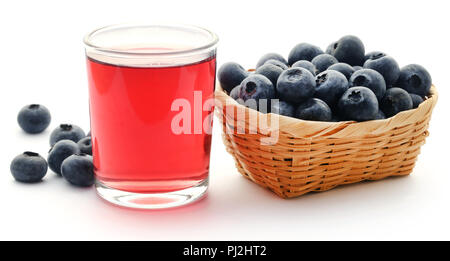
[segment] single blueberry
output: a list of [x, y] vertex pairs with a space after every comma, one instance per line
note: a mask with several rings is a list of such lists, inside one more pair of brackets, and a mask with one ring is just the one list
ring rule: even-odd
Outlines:
[[32, 104], [26, 106], [21, 109], [19, 113], [17, 118], [19, 126], [26, 132], [31, 134], [40, 133], [46, 129], [49, 125], [51, 121], [51, 116], [49, 110], [45, 106], [37, 104]]
[[365, 62], [363, 67], [365, 68], [372, 69], [379, 72], [383, 77], [387, 86], [391, 86], [392, 85], [396, 82], [398, 78], [400, 73], [400, 69], [397, 63], [392, 57], [384, 55], [385, 54], [380, 54], [379, 56], [375, 56]]
[[378, 110], [378, 101], [375, 94], [367, 87], [351, 87], [345, 92], [339, 100], [338, 105], [338, 109], [341, 117], [347, 120], [362, 121], [373, 120], [377, 118]]
[[61, 165], [64, 160], [68, 157], [74, 154], [80, 153], [80, 149], [78, 145], [74, 142], [71, 140], [62, 140], [60, 141], [59, 141], [50, 149], [47, 160], [49, 166], [52, 171], [59, 175], [61, 175]]
[[298, 67], [294, 67], [284, 71], [283, 72], [278, 79], [276, 87], [277, 92], [280, 98], [281, 99], [288, 102], [297, 103], [301, 102], [313, 97], [315, 89], [315, 77], [306, 69]]
[[242, 66], [236, 63], [232, 62], [229, 62], [222, 65], [219, 70], [217, 76], [223, 90], [224, 90], [228, 93], [236, 86], [240, 84], [249, 74]]
[[82, 153], [78, 154], [75, 154], [68, 157], [63, 161], [61, 168], [62, 176], [71, 184], [76, 186], [87, 187], [93, 185], [95, 180], [94, 175], [94, 168], [93, 163], [92, 156]]
[[379, 51], [373, 51], [368, 53], [364, 55], [364, 61], [366, 61], [370, 59], [375, 59], [380, 58], [388, 55], [384, 53]]
[[295, 46], [290, 52], [288, 57], [288, 61], [289, 65], [293, 65], [296, 62], [300, 60], [305, 60], [310, 61], [315, 57], [320, 54], [323, 54], [323, 51], [318, 47], [314, 45], [307, 43], [300, 43]]
[[85, 133], [84, 132], [80, 127], [76, 125], [66, 124], [60, 124], [57, 128], [53, 130], [50, 136], [50, 144], [51, 146], [55, 145], [58, 141], [68, 139], [66, 140], [71, 140], [75, 142], [77, 142], [84, 137], [85, 137]]
[[280, 101], [276, 102], [272, 102], [271, 105], [271, 112], [274, 113], [281, 115], [292, 117], [294, 117], [295, 107], [296, 106], [292, 104], [284, 101]]
[[247, 106], [253, 109], [257, 109], [260, 108], [260, 101], [263, 105], [265, 103], [267, 107], [265, 109], [269, 108], [270, 104], [270, 99], [275, 98], [275, 89], [273, 85], [270, 80], [266, 77], [262, 75], [258, 74], [253, 74], [243, 80], [240, 86], [239, 97], [245, 104]]
[[384, 79], [382, 75], [376, 71], [371, 69], [362, 69], [355, 72], [354, 73], [350, 78], [349, 83], [350, 87], [358, 86], [362, 86], [366, 87], [370, 89], [374, 92], [377, 97], [378, 101], [380, 101], [384, 95], [384, 94], [386, 90], [386, 85]]
[[355, 69], [351, 66], [345, 63], [337, 63], [330, 66], [329, 66], [327, 70], [334, 70], [340, 72], [349, 80], [352, 74], [354, 73]]
[[273, 64], [267, 63], [261, 66], [256, 69], [255, 73], [260, 74], [265, 76], [272, 82], [273, 86], [277, 86], [276, 85], [278, 78], [283, 71], [283, 69], [278, 66], [277, 66]]
[[301, 119], [305, 120], [320, 121], [331, 121], [332, 118], [332, 114], [331, 110], [327, 104], [323, 101], [319, 99], [315, 98], [311, 98], [299, 105], [295, 113], [295, 117]]
[[37, 153], [28, 151], [15, 157], [12, 162], [10, 166], [10, 170], [15, 180], [26, 183], [34, 183], [40, 181], [46, 175], [48, 167], [46, 160]]
[[334, 64], [338, 63], [337, 59], [333, 56], [329, 54], [321, 54], [317, 56], [313, 58], [314, 59], [310, 62], [315, 66], [316, 70], [316, 74], [320, 73], [324, 71], [329, 67]]
[[380, 110], [379, 109], [377, 115], [375, 119], [378, 120], [382, 119], [386, 119], [386, 117], [384, 113]]
[[341, 38], [336, 42], [329, 46], [330, 50], [329, 51], [331, 55], [332, 55], [340, 62], [346, 63], [353, 66], [357, 65], [361, 65], [364, 63], [365, 49], [364, 45], [361, 40], [357, 37], [352, 35], [348, 35]]
[[83, 153], [90, 155], [92, 155], [92, 145], [91, 138], [90, 136], [86, 136], [86, 137], [82, 139], [77, 143], [80, 149], [80, 152]]
[[279, 54], [275, 53], [267, 53], [260, 58], [257, 63], [256, 68], [258, 68], [266, 63], [267, 61], [272, 59], [277, 60], [281, 62], [286, 65], [288, 65], [288, 64], [285, 58]]
[[316, 67], [309, 61], [305, 60], [301, 60], [296, 62], [290, 67], [297, 67], [304, 68], [311, 72], [313, 75], [314, 77], [316, 74]]
[[401, 68], [399, 77], [396, 85], [401, 88], [407, 91], [407, 92], [417, 94], [421, 96], [425, 96], [429, 95], [429, 91], [431, 87], [432, 81], [431, 77], [427, 70], [423, 67], [419, 65], [415, 64], [411, 64], [405, 66]]
[[387, 90], [385, 94], [380, 103], [380, 108], [384, 113], [387, 117], [391, 117], [402, 111], [408, 110], [413, 108], [413, 103], [411, 97], [408, 92], [398, 87], [394, 87]]
[[289, 69], [288, 68], [288, 66], [282, 62], [281, 62], [278, 60], [272, 59], [267, 60], [264, 64], [264, 65], [267, 64], [271, 64], [276, 66], [282, 69], [283, 70]]
[[322, 100], [327, 103], [330, 108], [334, 108], [336, 105], [339, 99], [342, 95], [348, 88], [348, 82], [344, 74], [334, 70], [326, 70], [316, 76], [316, 85], [314, 97], [318, 98]]
[[421, 96], [416, 94], [410, 93], [409, 93], [411, 97], [413, 105], [413, 108], [417, 108], [424, 100]]

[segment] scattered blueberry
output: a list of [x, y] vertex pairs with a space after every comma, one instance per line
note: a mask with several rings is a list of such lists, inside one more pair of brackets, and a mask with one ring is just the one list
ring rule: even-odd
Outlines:
[[92, 156], [82, 153], [78, 154], [75, 154], [68, 157], [63, 161], [61, 168], [62, 176], [71, 184], [76, 186], [87, 187], [93, 185], [95, 180], [94, 175], [94, 168], [93, 163]]
[[355, 72], [354, 73], [350, 78], [349, 83], [350, 87], [358, 86], [362, 86], [366, 87], [370, 89], [374, 92], [377, 97], [378, 101], [380, 101], [382, 97], [383, 97], [386, 90], [386, 85], [384, 79], [382, 75], [376, 71], [371, 69], [362, 69]]
[[284, 71], [283, 72], [278, 79], [276, 89], [279, 96], [282, 100], [294, 103], [298, 103], [306, 100], [314, 95], [315, 87], [315, 77], [306, 69], [298, 67], [294, 67]]
[[273, 86], [277, 86], [276, 85], [278, 78], [283, 71], [283, 69], [278, 66], [277, 66], [273, 64], [267, 63], [261, 66], [256, 69], [255, 73], [260, 74], [265, 76], [272, 82]]
[[267, 61], [272, 59], [277, 60], [281, 62], [286, 65], [288, 65], [288, 64], [285, 58], [279, 54], [275, 53], [269, 53], [262, 56], [257, 63], [256, 68], [258, 68], [266, 63]]
[[352, 74], [354, 73], [355, 69], [351, 66], [345, 63], [337, 63], [330, 66], [329, 66], [327, 70], [334, 70], [340, 72], [349, 80]]
[[222, 65], [219, 70], [217, 76], [222, 88], [223, 89], [229, 93], [233, 88], [241, 83], [249, 74], [242, 66], [236, 63], [232, 62], [229, 62]]
[[282, 69], [283, 70], [289, 69], [288, 68], [288, 66], [282, 62], [281, 62], [278, 60], [272, 59], [267, 60], [264, 64], [264, 65], [267, 64], [271, 64], [276, 66]]
[[319, 99], [315, 98], [311, 98], [299, 105], [295, 113], [295, 117], [301, 119], [305, 120], [320, 121], [331, 121], [332, 118], [332, 114], [331, 110], [327, 104], [323, 101]]
[[332, 44], [329, 51], [331, 55], [332, 55], [340, 62], [346, 63], [353, 66], [357, 65], [361, 65], [364, 63], [365, 49], [364, 45], [358, 37], [350, 35], [348, 35], [341, 38], [336, 42]]
[[83, 153], [90, 155], [92, 155], [92, 145], [91, 138], [90, 136], [86, 136], [86, 137], [82, 139], [77, 143], [80, 149], [80, 152]]
[[296, 62], [290, 67], [298, 67], [307, 69], [309, 71], [315, 76], [316, 70], [315, 66], [309, 61], [305, 60], [301, 60]]
[[343, 94], [338, 103], [338, 107], [341, 117], [347, 120], [362, 121], [372, 120], [376, 119], [378, 112], [378, 101], [375, 94], [367, 87], [351, 87]]
[[25, 106], [21, 109], [19, 113], [17, 118], [19, 125], [25, 132], [33, 134], [42, 132], [48, 127], [51, 121], [51, 116], [49, 110], [45, 106], [37, 104], [33, 104]]
[[76, 125], [66, 124], [60, 124], [57, 128], [53, 130], [50, 136], [50, 145], [52, 146], [57, 142], [64, 139], [71, 140], [75, 142], [77, 142], [84, 137], [85, 137], [85, 133], [84, 132], [81, 128]]
[[396, 85], [401, 88], [411, 93], [417, 94], [421, 96], [425, 96], [429, 94], [429, 91], [431, 87], [432, 81], [431, 77], [427, 70], [423, 67], [419, 65], [415, 64], [411, 64], [405, 66], [401, 68], [399, 77]]
[[397, 63], [393, 58], [382, 53], [379, 53], [379, 55], [373, 57], [365, 62], [363, 67], [365, 68], [372, 69], [379, 72], [383, 77], [387, 86], [391, 86], [392, 85], [396, 82], [398, 78], [400, 73], [400, 69]]
[[293, 104], [283, 101], [278, 101], [280, 102], [275, 102], [271, 103], [271, 112], [286, 116], [293, 117], [294, 117], [295, 110], [295, 106]]
[[391, 117], [402, 111], [408, 110], [413, 108], [413, 103], [411, 97], [408, 92], [400, 88], [394, 87], [387, 90], [385, 94], [380, 103], [380, 108], [384, 113], [387, 117]]
[[[275, 98], [275, 89], [273, 85], [270, 80], [266, 77], [262, 75], [258, 74], [253, 74], [248, 77], [241, 82], [240, 89], [240, 93], [239, 98], [245, 102], [248, 107], [255, 109], [260, 108], [260, 101], [267, 101], [266, 106], [270, 106], [270, 99]], [[251, 104], [254, 100], [255, 104]], [[249, 102], [247, 101], [252, 100]]]
[[418, 94], [409, 93], [411, 97], [413, 105], [413, 108], [417, 108], [424, 100], [421, 96], [417, 95]]
[[46, 175], [48, 167], [46, 160], [37, 153], [27, 151], [15, 157], [12, 162], [10, 166], [10, 170], [15, 180], [26, 183], [34, 183], [40, 181]]
[[68, 157], [74, 154], [80, 153], [79, 145], [71, 140], [62, 140], [60, 141], [59, 141], [50, 149], [49, 154], [47, 159], [49, 167], [53, 171], [57, 174], [61, 175], [61, 165], [64, 160]]
[[316, 67], [316, 74], [320, 73], [324, 71], [329, 67], [334, 64], [338, 63], [338, 60], [333, 56], [329, 54], [320, 54], [313, 58], [314, 59], [310, 62]]
[[320, 54], [323, 54], [323, 51], [318, 47], [314, 45], [307, 43], [300, 43], [295, 46], [290, 52], [288, 57], [288, 61], [289, 65], [293, 65], [296, 62], [300, 60], [305, 60], [310, 61], [315, 57]]
[[326, 70], [316, 76], [316, 85], [314, 97], [318, 98], [326, 102], [329, 107], [334, 108], [342, 94], [348, 89], [348, 82], [345, 76], [341, 73], [337, 71], [331, 70]]

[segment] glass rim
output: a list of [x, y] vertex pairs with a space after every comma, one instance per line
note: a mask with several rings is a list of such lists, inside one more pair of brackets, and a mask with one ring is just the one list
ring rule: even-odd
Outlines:
[[[179, 24], [161, 23], [156, 24], [134, 23], [122, 23], [118, 24], [113, 24], [97, 28], [90, 32], [84, 36], [83, 41], [86, 47], [92, 48], [96, 50], [101, 52], [114, 54], [121, 55], [154, 56], [165, 56], [180, 55], [184, 55], [214, 48], [218, 43], [219, 39], [217, 35], [211, 31], [207, 29], [202, 27], [184, 24]], [[125, 51], [112, 48], [99, 46], [92, 43], [91, 41], [94, 34], [107, 29], [124, 27], [126, 26], [134, 28], [141, 27], [158, 27], [175, 28], [182, 29], [184, 28], [197, 30], [202, 31], [209, 35], [211, 39], [208, 43], [197, 47], [177, 51], [155, 52], [154, 51], [130, 50]]]

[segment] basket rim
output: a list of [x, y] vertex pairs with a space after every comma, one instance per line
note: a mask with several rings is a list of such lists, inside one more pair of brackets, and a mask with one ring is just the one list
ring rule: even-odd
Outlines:
[[[438, 93], [433, 83], [430, 89], [430, 93], [422, 103], [416, 108], [401, 112], [389, 118], [377, 120], [363, 121], [365, 122], [350, 121], [328, 122], [304, 120], [292, 117], [270, 113], [265, 114], [240, 104], [228, 95], [222, 88], [218, 80], [216, 84], [216, 89], [214, 93], [216, 98], [222, 102], [223, 108], [216, 105], [217, 109], [224, 111], [225, 107], [230, 106], [239, 108], [250, 115], [261, 117], [264, 115], [267, 117], [279, 117], [281, 123], [279, 127], [282, 131], [297, 137], [301, 137], [310, 138], [320, 136], [328, 136], [331, 138], [337, 138], [361, 136], [374, 135], [379, 135], [391, 129], [398, 128], [410, 124], [415, 123], [420, 119], [424, 119], [426, 115], [432, 111], [437, 102], [438, 97]], [[300, 128], [313, 128], [309, 134], [302, 131], [296, 131]], [[341, 130], [335, 133], [336, 129]], [[320, 129], [324, 131], [316, 132]], [[344, 129], [347, 131], [342, 131]]]

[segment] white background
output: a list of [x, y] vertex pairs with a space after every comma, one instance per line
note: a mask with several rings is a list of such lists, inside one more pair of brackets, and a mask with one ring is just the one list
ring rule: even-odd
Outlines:
[[[450, 239], [450, 175], [448, 166], [449, 136], [449, 109], [450, 67], [448, 26], [450, 22], [446, 1], [267, 1], [178, 1], [49, 1], [2, 1], [0, 8], [0, 89], [1, 136], [0, 161], [0, 239], [107, 240], [315, 240], [373, 239], [410, 240]], [[31, 185], [16, 183], [9, 172], [9, 164], [14, 156], [26, 150], [36, 151], [46, 157], [48, 149], [48, 135], [58, 124], [68, 122], [80, 125], [88, 132], [89, 126], [87, 84], [82, 36], [96, 27], [115, 23], [140, 21], [149, 23], [164, 22], [179, 22], [207, 27], [219, 35], [218, 63], [237, 61], [247, 68], [254, 67], [258, 58], [265, 53], [275, 51], [286, 56], [291, 48], [299, 42], [310, 42], [325, 48], [331, 42], [346, 34], [356, 34], [365, 42], [367, 51], [380, 50], [393, 55], [401, 66], [410, 63], [419, 63], [429, 69], [440, 95], [430, 126], [430, 135], [413, 172], [410, 176], [341, 187], [325, 193], [316, 193], [285, 201], [238, 175], [231, 157], [224, 151], [217, 120], [214, 132], [211, 162], [211, 183], [208, 197], [198, 203], [182, 208], [159, 211], [138, 211], [119, 208], [105, 203], [97, 197], [93, 189], [74, 188], [50, 171], [42, 183]], [[21, 107], [30, 103], [42, 103], [51, 110], [53, 119], [50, 128], [41, 134], [32, 136], [23, 134], [16, 122], [16, 116]]]

